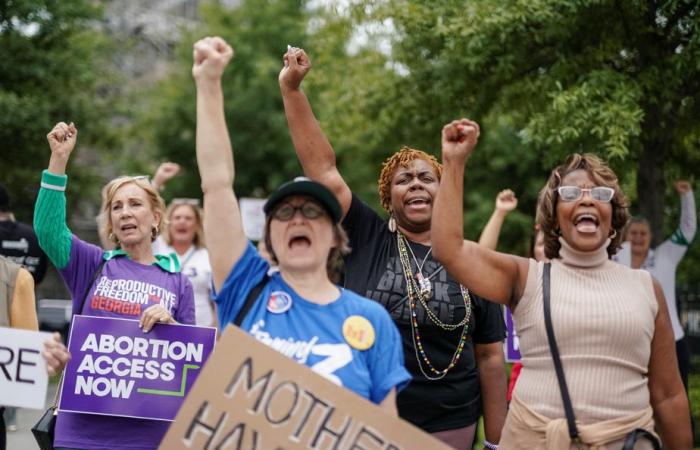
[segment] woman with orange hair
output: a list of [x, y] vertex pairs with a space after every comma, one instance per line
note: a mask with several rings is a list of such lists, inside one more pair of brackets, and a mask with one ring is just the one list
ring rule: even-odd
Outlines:
[[311, 65], [303, 49], [290, 48], [284, 56], [284, 66], [279, 77], [286, 113], [295, 149], [306, 175], [328, 187], [338, 199], [342, 208], [343, 226], [348, 233], [353, 251], [345, 259], [345, 287], [378, 302], [390, 312], [402, 335], [406, 365], [413, 377], [409, 386], [399, 394], [397, 401], [400, 416], [457, 449], [471, 449], [479, 414], [484, 413], [486, 437], [489, 443], [498, 443], [506, 412], [506, 377], [502, 346], [504, 327], [500, 307], [473, 295], [466, 286], [459, 283], [432, 257], [431, 209], [442, 176], [442, 167], [434, 157], [422, 151], [405, 147], [388, 158], [383, 165], [378, 183], [381, 203], [390, 218], [386, 220], [353, 194], [338, 170], [333, 149], [323, 133], [300, 86]]

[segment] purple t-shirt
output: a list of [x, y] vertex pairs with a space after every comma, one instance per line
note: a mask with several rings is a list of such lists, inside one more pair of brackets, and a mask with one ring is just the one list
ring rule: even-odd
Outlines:
[[[114, 255], [105, 263], [100, 274], [90, 288], [81, 312], [80, 307], [87, 288], [103, 258], [104, 252], [98, 247], [80, 240], [73, 235], [69, 262], [60, 272], [70, 291], [73, 299], [73, 313], [94, 316], [124, 318], [138, 320], [144, 310], [153, 305], [160, 304], [168, 310], [176, 321], [183, 324], [195, 324], [193, 289], [187, 277], [178, 272], [171, 272], [157, 265], [148, 266], [136, 262], [123, 255]], [[141, 450], [157, 448], [171, 422], [98, 415], [70, 413], [61, 411], [57, 417], [54, 446], [87, 449], [120, 449]]]

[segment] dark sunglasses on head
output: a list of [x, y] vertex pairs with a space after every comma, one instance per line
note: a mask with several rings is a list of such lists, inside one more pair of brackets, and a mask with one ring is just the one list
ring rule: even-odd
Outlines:
[[571, 202], [579, 200], [585, 192], [588, 192], [592, 199], [601, 202], [610, 202], [615, 193], [615, 190], [609, 187], [598, 186], [591, 188], [581, 188], [577, 186], [561, 186], [556, 189], [562, 201], [567, 202]]
[[298, 206], [294, 206], [288, 203], [285, 203], [276, 208], [272, 214], [273, 218], [282, 221], [286, 221], [291, 220], [296, 213], [296, 211], [300, 211], [305, 218], [310, 219], [316, 219], [325, 215], [325, 210], [320, 206], [314, 203], [308, 202]]

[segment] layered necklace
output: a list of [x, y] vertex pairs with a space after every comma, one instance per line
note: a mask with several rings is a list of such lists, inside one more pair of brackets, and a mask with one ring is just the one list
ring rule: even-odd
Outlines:
[[[430, 380], [439, 380], [445, 377], [449, 370], [456, 365], [463, 351], [468, 332], [468, 326], [471, 316], [471, 301], [468, 289], [460, 284], [460, 290], [465, 306], [465, 317], [458, 324], [449, 324], [442, 322], [428, 306], [428, 302], [432, 292], [432, 284], [429, 277], [424, 276], [422, 269], [432, 249], [431, 247], [420, 265], [405, 236], [397, 229], [397, 246], [406, 282], [406, 287], [410, 313], [410, 319], [414, 349], [419, 368], [424, 376]], [[452, 331], [458, 328], [463, 327], [459, 342], [450, 362], [446, 368], [440, 370], [436, 369], [427, 356], [422, 343], [418, 326], [417, 315], [416, 299], [420, 302], [428, 317], [435, 325], [447, 331]], [[409, 250], [416, 265], [416, 272], [415, 277], [411, 269], [411, 263], [408, 256]], [[421, 359], [425, 364], [430, 374], [425, 371]]]

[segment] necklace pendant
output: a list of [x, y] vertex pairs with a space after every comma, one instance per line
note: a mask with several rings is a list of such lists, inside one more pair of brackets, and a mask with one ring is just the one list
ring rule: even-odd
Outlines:
[[423, 276], [420, 271], [416, 276], [418, 283], [421, 295], [425, 298], [429, 298], [431, 294], [432, 290], [432, 285], [431, 281]]

